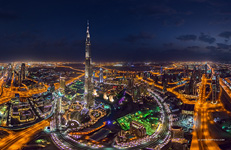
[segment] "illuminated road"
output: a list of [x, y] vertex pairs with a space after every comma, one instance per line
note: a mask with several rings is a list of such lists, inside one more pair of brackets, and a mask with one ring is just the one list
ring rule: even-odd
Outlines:
[[209, 118], [207, 111], [207, 110], [211, 104], [208, 104], [206, 101], [206, 92], [205, 92], [207, 81], [207, 80], [204, 74], [202, 77], [202, 83], [199, 90], [199, 101], [195, 104], [194, 113], [194, 122], [195, 120], [194, 126], [194, 130], [192, 134], [193, 136], [190, 150], [220, 150], [220, 149], [217, 144], [210, 135], [208, 128]]
[[[193, 101], [188, 100], [190, 99], [185, 98], [184, 94], [180, 94], [179, 92], [175, 91], [175, 89], [185, 85], [187, 83], [181, 84], [171, 88], [167, 88], [167, 91], [173, 93], [175, 95], [177, 95], [175, 96], [183, 101], [183, 103], [188, 104], [194, 104], [197, 102]], [[145, 80], [141, 77], [137, 76], [137, 80], [138, 79], [147, 83], [150, 85], [153, 85], [158, 88], [163, 89], [163, 86], [156, 84], [154, 82], [151, 78], [147, 78], [147, 80]], [[185, 78], [184, 81], [188, 79], [186, 78]]]
[[77, 71], [84, 72], [84, 70], [74, 68], [70, 66], [56, 66], [59, 67], [67, 68]]
[[[225, 91], [230, 98], [231, 98], [231, 89], [226, 85], [224, 81], [220, 78], [219, 81], [219, 83], [224, 91]], [[230, 83], [230, 80], [227, 78], [224, 79], [229, 83]]]
[[49, 121], [45, 120], [43, 121], [38, 123], [32, 126], [31, 127], [19, 132], [15, 132], [14, 134], [10, 134], [10, 135], [0, 140], [0, 149], [3, 150], [12, 150], [21, 149], [23, 145], [30, 141], [32, 136], [33, 136], [37, 133], [42, 130], [47, 126], [49, 126]]

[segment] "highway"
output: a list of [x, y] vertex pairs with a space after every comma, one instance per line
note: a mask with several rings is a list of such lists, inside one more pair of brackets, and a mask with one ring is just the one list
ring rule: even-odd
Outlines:
[[193, 136], [190, 150], [220, 150], [219, 146], [218, 145], [213, 139], [210, 135], [208, 128], [208, 124], [210, 123], [208, 118], [209, 118], [207, 111], [207, 109], [211, 106], [215, 106], [206, 102], [206, 92], [205, 92], [207, 81], [207, 80], [204, 74], [202, 77], [202, 83], [200, 87], [199, 88], [199, 99], [198, 101], [195, 105], [194, 112], [194, 130], [192, 134]]
[[[183, 103], [188, 104], [194, 104], [197, 102], [193, 101], [188, 100], [190, 99], [185, 98], [184, 94], [180, 94], [179, 92], [175, 91], [175, 89], [185, 85], [187, 83], [181, 84], [171, 88], [167, 88], [167, 91], [173, 93], [175, 95], [177, 95], [175, 96], [183, 101]], [[138, 79], [147, 83], [150, 85], [153, 85], [158, 88], [163, 89], [163, 86], [156, 84], [155, 84], [153, 80], [149, 78], [148, 77], [146, 81], [144, 78], [137, 76], [137, 80]], [[183, 80], [187, 80], [186, 78]]]
[[22, 148], [22, 146], [31, 140], [32, 136], [33, 136], [37, 133], [42, 130], [47, 126], [49, 126], [49, 121], [45, 120], [42, 121], [32, 126], [31, 127], [19, 132], [11, 133], [10, 134], [10, 135], [2, 139], [1, 140], [0, 145], [0, 149], [3, 150], [14, 150]]

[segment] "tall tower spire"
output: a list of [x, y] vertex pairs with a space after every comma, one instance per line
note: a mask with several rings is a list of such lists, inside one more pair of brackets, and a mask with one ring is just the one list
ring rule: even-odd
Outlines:
[[94, 106], [93, 88], [93, 78], [92, 73], [93, 75], [91, 60], [91, 52], [90, 47], [91, 45], [90, 40], [89, 25], [89, 21], [87, 21], [87, 29], [86, 33], [85, 54], [85, 83], [84, 90], [85, 88], [84, 93], [84, 103], [85, 103], [87, 108], [89, 108], [93, 106]]
[[87, 21], [87, 29], [86, 34], [87, 32], [86, 41], [86, 42], [90, 42], [90, 38], [89, 27], [89, 21]]
[[86, 56], [84, 57], [88, 58], [86, 57], [91, 57], [90, 51], [90, 47], [91, 43], [90, 42], [90, 38], [89, 25], [89, 21], [87, 21], [87, 25], [86, 38]]

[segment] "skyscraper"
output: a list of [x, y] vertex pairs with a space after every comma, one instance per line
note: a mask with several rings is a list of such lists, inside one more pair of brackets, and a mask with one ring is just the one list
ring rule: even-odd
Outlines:
[[211, 82], [212, 88], [212, 102], [215, 103], [217, 102], [219, 91], [219, 77], [217, 75], [213, 75], [212, 80], [212, 84]]
[[25, 81], [26, 73], [25, 75], [26, 66], [25, 68], [25, 63], [22, 63], [21, 65], [21, 69], [18, 73], [18, 81], [19, 87], [24, 79]]
[[60, 77], [60, 88], [64, 90], [65, 90], [65, 77]]
[[162, 82], [163, 88], [163, 92], [166, 92], [167, 90], [167, 88], [168, 80], [167, 75], [165, 71], [164, 72], [162, 76]]
[[21, 80], [25, 80], [25, 75], [26, 77], [25, 70], [26, 70], [25, 63], [22, 63], [21, 68]]
[[205, 65], [205, 74], [207, 77], [207, 62]]
[[103, 70], [104, 69], [100, 68], [99, 79], [100, 83], [103, 83]]
[[85, 49], [85, 84], [84, 89], [85, 87], [84, 94], [84, 101], [86, 105], [85, 107], [88, 108], [92, 107], [93, 106], [94, 106], [93, 88], [93, 78], [92, 73], [93, 75], [91, 60], [91, 54], [90, 45], [91, 47], [90, 38], [89, 28], [89, 24], [87, 21], [87, 30], [86, 34], [87, 34], [85, 46], [86, 46]]

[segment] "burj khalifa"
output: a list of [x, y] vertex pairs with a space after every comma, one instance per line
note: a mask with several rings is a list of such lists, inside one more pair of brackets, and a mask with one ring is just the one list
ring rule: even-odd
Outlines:
[[93, 93], [93, 72], [92, 67], [91, 52], [90, 45], [91, 47], [90, 39], [89, 26], [89, 22], [87, 22], [87, 30], [86, 34], [87, 34], [85, 45], [86, 46], [85, 49], [85, 75], [84, 98], [85, 107], [88, 108], [93, 107], [95, 102], [94, 100]]

